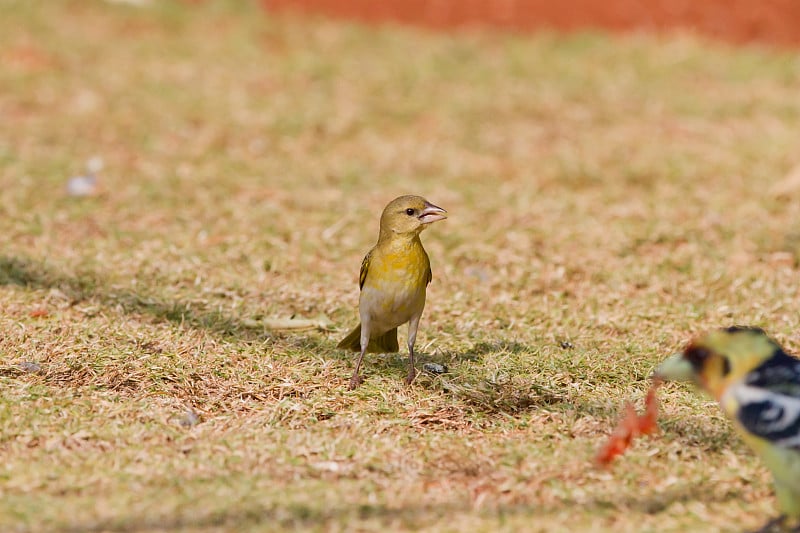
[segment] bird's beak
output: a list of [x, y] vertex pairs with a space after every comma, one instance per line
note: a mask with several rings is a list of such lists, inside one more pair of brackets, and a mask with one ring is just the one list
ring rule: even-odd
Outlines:
[[672, 355], [662, 362], [655, 370], [652, 377], [666, 381], [692, 382], [696, 380], [695, 372], [690, 362], [684, 358], [682, 353], [677, 353]]
[[426, 202], [425, 207], [421, 213], [419, 214], [418, 218], [422, 224], [428, 224], [437, 221], [442, 220], [447, 218], [446, 215], [447, 212], [443, 209], [437, 206], [430, 203]]

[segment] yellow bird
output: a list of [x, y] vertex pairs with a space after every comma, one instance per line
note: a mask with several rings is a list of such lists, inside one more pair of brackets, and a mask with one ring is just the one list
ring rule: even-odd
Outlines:
[[359, 370], [365, 353], [386, 353], [399, 351], [397, 327], [408, 322], [408, 334], [409, 368], [406, 382], [410, 384], [415, 379], [414, 348], [419, 322], [426, 302], [426, 289], [432, 278], [429, 258], [422, 245], [420, 234], [429, 224], [446, 218], [446, 211], [419, 196], [406, 195], [396, 198], [388, 204], [381, 215], [378, 242], [363, 259], [359, 279], [360, 288], [359, 313], [361, 322], [339, 343], [337, 347], [360, 352], [349, 386], [351, 390], [360, 384]]
[[[654, 376], [665, 380], [694, 382], [717, 400], [743, 439], [763, 461], [773, 474], [775, 490], [781, 515], [767, 524], [761, 531], [768, 531], [789, 519], [800, 522], [800, 360], [789, 355], [760, 328], [735, 326], [711, 332], [691, 342], [684, 351], [667, 358], [656, 370]], [[800, 531], [799, 522], [794, 530]]]

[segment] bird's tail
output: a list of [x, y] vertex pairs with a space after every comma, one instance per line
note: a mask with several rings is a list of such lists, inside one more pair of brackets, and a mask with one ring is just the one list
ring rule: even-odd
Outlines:
[[[370, 339], [367, 349], [368, 353], [391, 353], [399, 351], [399, 346], [397, 334], [397, 328], [393, 328], [382, 335], [378, 337]], [[336, 346], [339, 348], [354, 351], [360, 351], [361, 324], [359, 324]]]

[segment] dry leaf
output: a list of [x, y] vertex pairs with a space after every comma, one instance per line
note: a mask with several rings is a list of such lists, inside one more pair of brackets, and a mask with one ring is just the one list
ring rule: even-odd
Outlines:
[[769, 190], [769, 194], [776, 197], [788, 197], [800, 193], [800, 163], [791, 169], [784, 178], [774, 184]]
[[656, 391], [662, 383], [660, 380], [654, 380], [647, 394], [645, 402], [645, 413], [639, 417], [633, 405], [627, 403], [625, 407], [625, 414], [606, 443], [599, 451], [596, 457], [596, 462], [602, 466], [607, 466], [619, 455], [623, 454], [628, 448], [634, 439], [639, 436], [652, 434], [657, 431], [658, 402]]

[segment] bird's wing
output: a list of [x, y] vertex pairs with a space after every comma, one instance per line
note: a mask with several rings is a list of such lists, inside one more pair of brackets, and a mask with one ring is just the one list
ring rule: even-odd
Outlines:
[[371, 252], [367, 253], [362, 261], [359, 278], [359, 286], [362, 290], [366, 279], [370, 263], [371, 256], [373, 251], [369, 251]]
[[739, 404], [737, 419], [747, 431], [781, 447], [800, 450], [800, 360], [780, 352], [749, 373], [743, 382], [734, 386], [734, 394]]
[[424, 259], [424, 263], [426, 268], [426, 285], [430, 284], [432, 280], [432, 272], [430, 264], [430, 260], [428, 255], [426, 251], [422, 247], [420, 242], [420, 247], [422, 250], [422, 254]]

